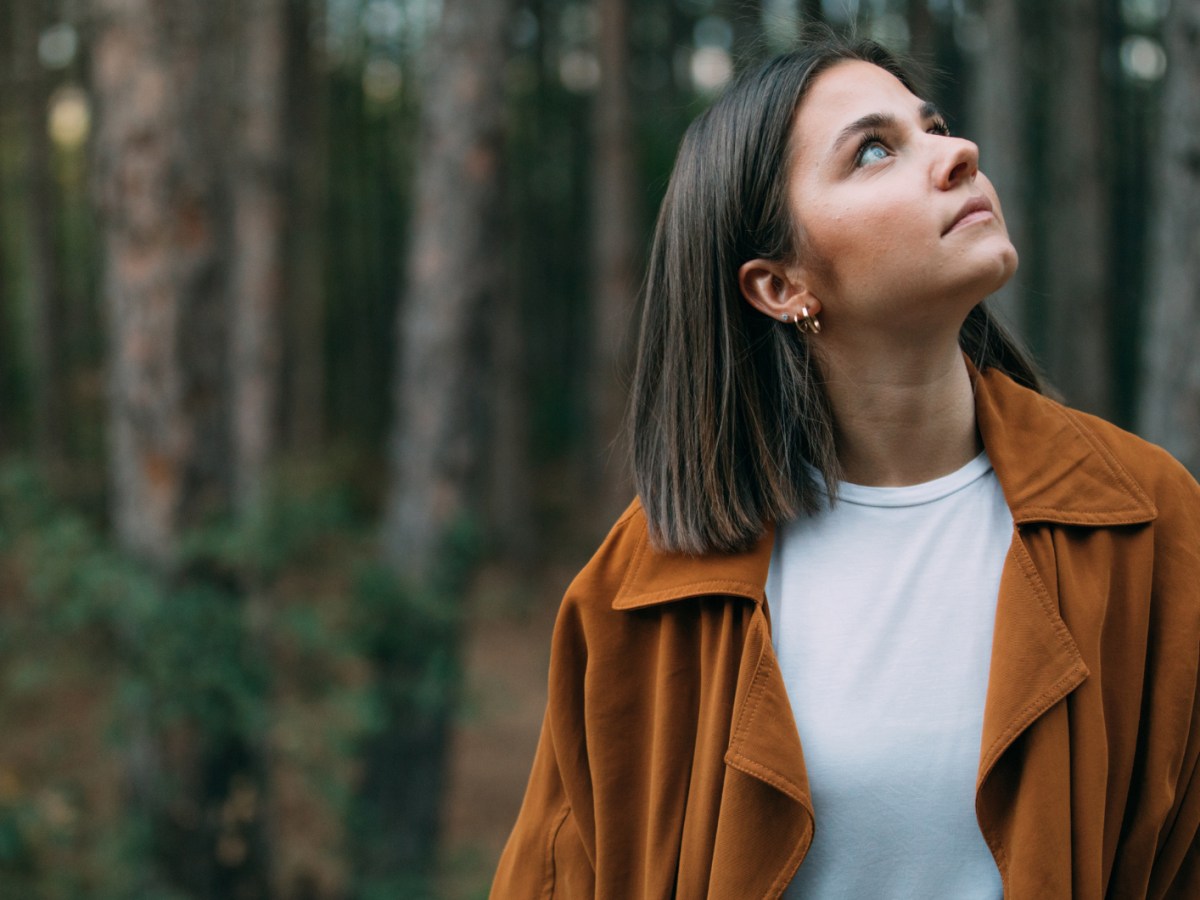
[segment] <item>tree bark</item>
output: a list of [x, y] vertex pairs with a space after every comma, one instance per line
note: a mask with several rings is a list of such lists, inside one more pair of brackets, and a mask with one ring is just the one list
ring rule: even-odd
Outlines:
[[1107, 121], [1102, 64], [1101, 11], [1096, 0], [1064, 0], [1055, 19], [1056, 66], [1050, 80], [1047, 153], [1051, 196], [1047, 197], [1048, 313], [1047, 367], [1050, 378], [1070, 403], [1102, 416], [1110, 414], [1111, 398], [1109, 375], [1111, 369], [1110, 322], [1107, 261], [1110, 201], [1106, 191], [1107, 149]]
[[395, 429], [391, 455], [391, 480], [385, 522], [385, 548], [402, 575], [418, 584], [432, 577], [445, 536], [472, 511], [468, 485], [479, 450], [474, 424], [473, 398], [479, 383], [477, 344], [491, 308], [510, 299], [497, 295], [496, 286], [501, 264], [502, 232], [498, 230], [504, 93], [503, 88], [507, 0], [488, 0], [484, 3], [450, 0], [443, 7], [441, 27], [428, 58], [420, 128], [415, 201], [406, 282], [398, 316]]
[[326, 366], [325, 361], [325, 249], [323, 221], [328, 187], [326, 171], [328, 144], [327, 128], [328, 87], [319, 69], [316, 50], [310, 37], [313, 15], [312, 0], [287, 0], [287, 111], [285, 131], [289, 154], [288, 220], [294, 225], [285, 232], [287, 301], [284, 306], [285, 338], [286, 441], [291, 450], [310, 452], [323, 445], [325, 435]]
[[526, 361], [527, 357], [521, 309], [514, 294], [510, 302], [501, 304], [496, 312], [491, 352], [491, 367], [494, 373], [489, 421], [492, 436], [487, 479], [490, 529], [495, 538], [495, 549], [512, 563], [531, 564], [537, 554], [534, 518], [533, 475], [530, 469], [528, 437], [529, 421], [529, 385]]
[[284, 103], [286, 40], [283, 0], [247, 0], [240, 5], [241, 97], [237, 167], [233, 179], [233, 235], [235, 251], [232, 270], [232, 397], [234, 460], [233, 482], [236, 505], [242, 514], [254, 510], [263, 500], [268, 466], [277, 442], [281, 347], [279, 322], [283, 282]]
[[24, 114], [21, 130], [25, 137], [25, 220], [28, 224], [26, 252], [31, 318], [29, 349], [32, 373], [31, 397], [34, 445], [41, 462], [55, 472], [65, 459], [65, 383], [70, 371], [64, 344], [65, 306], [56, 244], [59, 200], [52, 172], [53, 150], [48, 131], [48, 110], [52, 84], [50, 74], [39, 62], [36, 49], [41, 31], [48, 23], [44, 5], [19, 1], [14, 7], [17, 64], [21, 79], [19, 88]]
[[[438, 31], [427, 48], [417, 152], [415, 199], [405, 288], [397, 321], [396, 414], [390, 460], [390, 484], [383, 526], [384, 552], [403, 585], [441, 610], [458, 611], [469, 561], [456, 557], [452, 542], [458, 530], [478, 519], [478, 500], [473, 487], [480, 448], [478, 399], [485, 383], [482, 341], [501, 306], [513, 300], [500, 294], [504, 234], [500, 217], [508, 0], [444, 0]], [[361, 865], [368, 878], [403, 872], [427, 872], [436, 846], [451, 697], [418, 710], [403, 700], [404, 659], [380, 658], [380, 679], [402, 686], [386, 727], [368, 746], [363, 795], [373, 838]], [[441, 651], [454, 668], [458, 650], [455, 635]]]
[[1200, 320], [1200, 209], [1195, 202], [1200, 193], [1200, 99], [1195, 86], [1200, 83], [1200, 0], [1174, 0], [1163, 29], [1168, 57], [1157, 157], [1157, 201], [1152, 236], [1148, 321], [1142, 350], [1143, 370], [1139, 423], [1143, 435], [1167, 448], [1195, 474], [1200, 475]]
[[94, 0], [93, 85], [98, 109], [94, 169], [105, 264], [104, 295], [110, 335], [110, 423], [113, 520], [120, 544], [132, 553], [167, 567], [174, 561], [180, 531], [228, 508], [232, 479], [227, 407], [228, 243], [224, 218], [227, 204], [220, 165], [226, 151], [229, 64], [217, 14], [220, 4], [163, 3], [158, 0]]
[[[18, 52], [16, 45], [14, 11], [10, 5], [0, 4], [0, 134], [9, 134], [11, 129], [19, 129], [15, 99], [18, 92], [16, 88], [19, 79]], [[15, 292], [14, 266], [8, 242], [0, 240], [0, 310], [6, 310], [13, 299]], [[12, 358], [13, 352], [6, 315], [0, 315], [0, 396], [8, 396], [9, 369], [6, 361]], [[0, 453], [6, 453], [14, 448], [15, 442], [12, 432], [13, 416], [9, 403], [0, 404]], [[0, 169], [0, 221], [10, 221], [8, 207], [12, 201], [12, 186], [4, 171]]]
[[632, 499], [629, 457], [622, 428], [628, 380], [628, 366], [636, 306], [636, 265], [640, 231], [636, 205], [636, 177], [628, 69], [628, 0], [598, 0], [600, 77], [593, 113], [593, 145], [591, 179], [591, 259], [592, 291], [590, 393], [591, 432], [588, 451], [591, 455], [590, 481], [602, 503], [588, 514], [596, 516], [598, 526], [606, 527]]
[[[982, 11], [988, 37], [987, 46], [977, 58], [971, 75], [972, 97], [970, 107], [976, 114], [975, 136], [980, 148], [980, 167], [993, 183], [999, 195], [1009, 235], [1019, 253], [1032, 249], [1027, 227], [1028, 174], [1031, 166], [1023, 144], [1031, 122], [1025, 86], [1028, 80], [1022, 71], [1022, 52], [1026, 44], [1022, 37], [1018, 3], [1013, 0], [988, 0]], [[995, 295], [995, 310], [1022, 335], [1028, 335], [1022, 272], [1020, 267], [1013, 279]]]
[[[908, 21], [910, 36], [910, 53], [920, 64], [932, 67], [936, 58], [938, 41], [937, 25], [928, 0], [908, 0]], [[990, 0], [987, 5], [991, 6], [996, 0]]]
[[[198, 585], [212, 595], [209, 602], [239, 602], [200, 562], [182, 569], [181, 540], [186, 532], [230, 511], [234, 477], [229, 354], [234, 220], [229, 168], [240, 138], [233, 114], [238, 90], [239, 10], [225, 0], [92, 0], [92, 87], [97, 106], [93, 169], [104, 260], [104, 297], [109, 331], [110, 449], [112, 516], [118, 541], [126, 551], [155, 565], [166, 583], [182, 591]], [[152, 825], [156, 871], [146, 878], [201, 897], [266, 896], [268, 864], [260, 817], [254, 810], [231, 824], [223, 814], [241, 796], [255, 797], [263, 780], [258, 753], [245, 733], [217, 730], [197, 718], [171, 728], [147, 713], [130, 724], [137, 737], [129, 750], [132, 797]]]

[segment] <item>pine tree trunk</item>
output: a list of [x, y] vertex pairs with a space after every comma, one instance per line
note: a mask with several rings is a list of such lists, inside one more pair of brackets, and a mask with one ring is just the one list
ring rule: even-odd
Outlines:
[[242, 513], [253, 511], [264, 498], [267, 469], [277, 442], [280, 374], [280, 311], [283, 283], [283, 232], [285, 35], [284, 0], [247, 0], [240, 4], [240, 107], [238, 155], [233, 179], [233, 226], [232, 315], [231, 324], [233, 441], [235, 454], [233, 480], [236, 503]]
[[496, 313], [492, 338], [491, 365], [493, 373], [489, 422], [492, 437], [487, 476], [490, 533], [494, 536], [496, 550], [510, 561], [524, 564], [532, 562], [537, 553], [533, 507], [533, 474], [530, 469], [528, 434], [529, 425], [527, 356], [521, 309], [514, 295], [510, 302], [502, 304]]
[[65, 308], [56, 243], [59, 200], [52, 173], [53, 149], [48, 132], [48, 108], [51, 91], [50, 73], [38, 62], [36, 50], [42, 29], [48, 23], [43, 5], [19, 1], [14, 7], [17, 66], [22, 79], [19, 90], [24, 112], [21, 130], [25, 138], [25, 220], [28, 225], [26, 267], [29, 275], [31, 316], [29, 355], [32, 366], [32, 402], [34, 442], [40, 461], [55, 472], [65, 459], [65, 381], [69, 374], [63, 339]]
[[[0, 4], [0, 133], [8, 134], [17, 118], [12, 107], [16, 92], [17, 72], [12, 7]], [[15, 292], [9, 249], [5, 241], [0, 241], [0, 396], [7, 396], [8, 370], [3, 361], [12, 357], [7, 324], [8, 318], [7, 312]], [[8, 404], [0, 404], [0, 453], [6, 453], [12, 449], [11, 414]], [[0, 168], [0, 213], [1, 221], [9, 221], [10, 185], [4, 171]]]
[[1149, 308], [1142, 352], [1144, 373], [1139, 414], [1140, 431], [1165, 447], [1200, 477], [1200, 304], [1200, 208], [1195, 199], [1200, 196], [1200, 95], [1195, 87], [1200, 83], [1200, 0], [1174, 0], [1163, 29], [1168, 57], [1157, 158], [1156, 212], [1152, 233]]
[[1064, 0], [1055, 18], [1056, 65], [1050, 80], [1047, 158], [1051, 196], [1045, 198], [1047, 212], [1048, 298], [1047, 370], [1051, 380], [1071, 404], [1100, 415], [1110, 415], [1111, 398], [1110, 303], [1107, 266], [1110, 201], [1106, 193], [1107, 117], [1103, 94], [1101, 11], [1096, 0]]
[[[907, 18], [910, 36], [910, 53], [919, 64], [932, 67], [936, 57], [938, 36], [936, 23], [930, 7], [929, 0], [909, 0]], [[989, 0], [989, 4], [997, 0]]]
[[640, 229], [635, 200], [636, 173], [633, 152], [632, 113], [628, 77], [629, 6], [626, 0], [598, 0], [600, 80], [594, 102], [591, 189], [592, 291], [590, 395], [591, 431], [589, 446], [592, 487], [603, 502], [591, 510], [598, 528], [606, 528], [632, 498], [629, 458], [622, 427], [629, 377], [628, 367], [636, 307], [636, 270]]
[[[395, 430], [391, 452], [391, 480], [383, 530], [384, 550], [392, 567], [409, 590], [448, 612], [459, 610], [468, 561], [455, 555], [452, 541], [463, 526], [476, 523], [479, 508], [472, 486], [481, 452], [478, 401], [487, 379], [478, 362], [488, 357], [481, 344], [501, 306], [513, 300], [500, 294], [504, 233], [499, 217], [509, 2], [505, 0], [444, 0], [438, 32], [427, 49], [417, 153], [415, 200], [404, 294], [398, 315]], [[372, 832], [371, 847], [364, 848], [362, 868], [368, 879], [403, 872], [428, 872], [436, 844], [452, 695], [439, 702], [416, 708], [399, 699], [385, 728], [368, 747], [363, 789], [365, 814]], [[379, 677], [386, 683], [403, 685], [405, 660], [381, 657]], [[439, 650], [454, 668], [459, 652], [455, 635]]]
[[284, 305], [285, 353], [286, 440], [290, 450], [310, 452], [322, 446], [325, 438], [326, 367], [325, 362], [325, 249], [323, 220], [327, 194], [328, 100], [327, 82], [320, 71], [316, 51], [310, 36], [313, 22], [324, 8], [323, 2], [314, 11], [313, 0], [287, 0], [287, 112], [285, 129], [289, 163], [287, 200], [289, 228], [285, 231], [287, 301]]
[[[231, 402], [230, 340], [234, 206], [229, 168], [240, 141], [235, 118], [240, 10], [225, 0], [92, 0], [92, 86], [97, 105], [94, 174], [104, 261], [104, 296], [109, 332], [111, 471], [112, 516], [118, 541], [126, 551], [153, 564], [178, 594], [196, 587], [216, 603], [241, 601], [225, 582], [194, 560], [182, 569], [181, 540], [187, 531], [229, 512], [234, 478]], [[135, 735], [129, 750], [132, 798], [151, 825], [156, 871], [146, 874], [147, 882], [199, 897], [264, 897], [267, 890], [268, 850], [254, 799], [248, 815], [231, 823], [223, 811], [258, 795], [263, 778], [258, 752], [244, 733], [215, 730], [196, 715], [170, 728], [147, 711], [129, 724]], [[167, 682], [151, 688], [169, 694], [175, 686]]]
[[416, 169], [417, 182], [406, 283], [398, 315], [398, 360], [395, 393], [397, 402], [385, 536], [386, 551], [404, 576], [420, 584], [432, 577], [445, 536], [471, 511], [468, 483], [479, 453], [472, 406], [480, 378], [476, 343], [487, 332], [486, 319], [494, 305], [509, 301], [494, 290], [503, 259], [497, 207], [500, 195], [503, 86], [507, 0], [470, 3], [465, 0], [448, 0], [443, 6], [441, 30], [428, 57]]
[[111, 469], [113, 517], [118, 538], [127, 550], [166, 566], [172, 561], [180, 531], [228, 508], [232, 479], [229, 431], [227, 427], [228, 241], [224, 219], [227, 201], [220, 164], [226, 153], [230, 63], [216, 13], [220, 5], [152, 0], [94, 0], [93, 84], [98, 108], [94, 164], [105, 263], [104, 295], [110, 333]]
[[[1026, 45], [1022, 38], [1018, 4], [1012, 0], [988, 0], [982, 11], [989, 39], [986, 48], [977, 58], [971, 79], [972, 95], [970, 108], [977, 113], [975, 135], [980, 148], [980, 167], [993, 183], [999, 195], [1009, 235], [1019, 253], [1032, 250], [1027, 225], [1027, 181], [1030, 165], [1023, 143], [1029, 127], [1029, 113], [1022, 67], [1022, 51]], [[1028, 334], [1022, 271], [1020, 267], [1013, 279], [995, 295], [993, 309], [1023, 335]]]

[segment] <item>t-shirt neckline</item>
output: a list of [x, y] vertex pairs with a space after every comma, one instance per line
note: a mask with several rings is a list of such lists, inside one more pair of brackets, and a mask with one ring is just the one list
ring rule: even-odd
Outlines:
[[990, 472], [992, 465], [985, 451], [981, 451], [978, 455], [957, 470], [932, 480], [913, 485], [897, 486], [871, 486], [839, 481], [837, 500], [863, 506], [880, 507], [903, 507], [914, 506], [935, 502], [958, 492]]

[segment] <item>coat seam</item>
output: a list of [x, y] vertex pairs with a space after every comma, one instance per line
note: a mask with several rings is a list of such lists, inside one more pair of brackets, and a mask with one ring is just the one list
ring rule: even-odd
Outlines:
[[732, 597], [754, 599], [747, 595], [752, 592], [761, 591], [748, 582], [729, 579], [706, 579], [679, 584], [658, 591], [639, 594], [631, 598], [614, 600], [613, 607], [622, 610], [626, 610], [708, 594], [726, 594]]
[[810, 819], [810, 829], [807, 833], [807, 840], [802, 841], [793, 851], [780, 874], [772, 884], [764, 900], [774, 900], [782, 895], [796, 875], [804, 856], [811, 845], [813, 833], [811, 829], [811, 811], [809, 811]]
[[[986, 767], [985, 782], [1000, 754], [996, 749], [1005, 745], [1029, 725], [1031, 713], [1039, 714], [1049, 708], [1044, 704], [1048, 699], [1061, 693], [1061, 689], [1078, 675], [1078, 668], [1082, 661], [1078, 657], [1078, 650], [1069, 631], [1059, 615], [1050, 608], [1048, 595], [1039, 585], [1033, 576], [1037, 573], [1019, 537], [1014, 542], [1014, 554], [1023, 578], [1035, 594], [1043, 611], [1050, 619], [1056, 639], [1062, 648], [1076, 656], [1076, 665], [1038, 695], [1018, 710], [1014, 720], [989, 746], [985, 755]], [[1082, 674], [1087, 675], [1086, 665]]]
[[[744, 734], [751, 729], [764, 695], [765, 668], [771, 664], [763, 648], [747, 697], [748, 710], [744, 709], [738, 718], [733, 737], [733, 743], [740, 745]], [[750, 759], [738, 750], [731, 749], [729, 756], [770, 785], [782, 791], [794, 800], [803, 804], [802, 798], [803, 794], [798, 785], [778, 771], [759, 762]]]
[[1049, 595], [1043, 586], [1039, 584], [1041, 580], [1035, 565], [1018, 533], [1014, 546], [1014, 552], [1023, 577], [1033, 590], [1043, 611], [1050, 618], [1056, 639], [1063, 648], [1078, 656], [1078, 650], [1074, 643], [1074, 639], [1061, 616], [1051, 605]]
[[1085, 429], [1076, 415], [1069, 413], [1065, 407], [1055, 406], [1055, 411], [1069, 422], [1082, 439], [1097, 453], [1103, 458], [1108, 467], [1107, 472], [1110, 476], [1114, 486], [1125, 491], [1146, 508], [1148, 513], [1157, 515], [1156, 506], [1133, 477], [1128, 472], [1107, 446], [1098, 438], [1090, 428]]
[[1144, 523], [1156, 517], [1154, 510], [1140, 510], [1118, 509], [1085, 512], [1050, 506], [1032, 506], [1020, 505], [1014, 514], [1018, 524], [1027, 524], [1047, 520], [1066, 525], [1074, 524], [1100, 526], [1119, 526]]
[[774, 769], [750, 759], [740, 752], [735, 751], [730, 754], [731, 760], [735, 760], [751, 774], [755, 775], [766, 783], [779, 790], [798, 803], [804, 806], [798, 787], [789, 779]]
[[635, 578], [643, 562], [645, 555], [645, 550], [648, 543], [648, 536], [643, 536], [641, 540], [638, 542], [633, 561], [627, 569], [619, 587], [614, 601], [614, 605], [620, 601], [626, 590], [627, 585], [631, 583]]
[[557, 874], [554, 858], [554, 849], [558, 835], [571, 811], [570, 803], [565, 803], [555, 818], [549, 831], [549, 838], [547, 842], [545, 863], [546, 881], [542, 896], [546, 900], [551, 900], [554, 894]]

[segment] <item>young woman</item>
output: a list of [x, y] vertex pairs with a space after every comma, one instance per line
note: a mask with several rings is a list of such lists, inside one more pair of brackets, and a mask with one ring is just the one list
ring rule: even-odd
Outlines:
[[891, 55], [876, 45], [829, 41], [777, 58], [741, 79], [692, 125], [683, 142], [658, 221], [647, 284], [632, 412], [637, 499], [568, 590], [553, 637], [547, 713], [526, 797], [494, 882], [493, 897], [714, 898], [1200, 898], [1200, 692], [1200, 487], [1163, 450], [1042, 396], [1035, 369], [980, 305], [1017, 267], [998, 200], [971, 142], [953, 136]]

